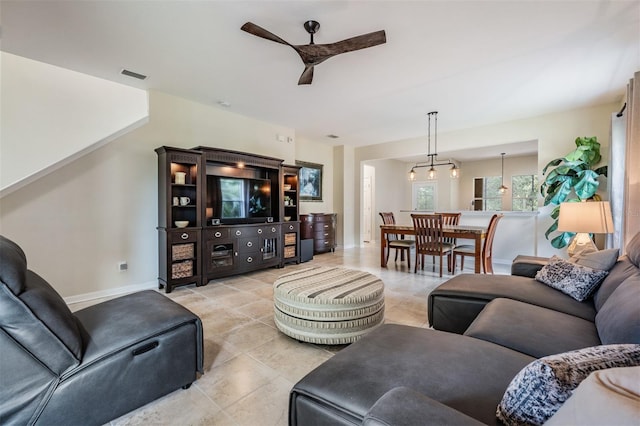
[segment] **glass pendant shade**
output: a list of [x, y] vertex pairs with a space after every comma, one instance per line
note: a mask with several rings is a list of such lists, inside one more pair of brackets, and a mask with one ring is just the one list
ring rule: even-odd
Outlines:
[[433, 180], [437, 178], [437, 173], [436, 169], [432, 166], [429, 170], [427, 174], [427, 178], [430, 180]]
[[454, 163], [450, 170], [450, 177], [454, 179], [458, 178], [459, 176], [459, 169]]

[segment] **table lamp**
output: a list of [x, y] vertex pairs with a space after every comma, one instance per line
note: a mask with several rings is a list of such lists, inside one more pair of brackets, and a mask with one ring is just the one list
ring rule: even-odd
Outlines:
[[563, 232], [574, 232], [576, 234], [568, 248], [568, 254], [571, 256], [581, 252], [599, 251], [590, 236], [589, 233], [611, 233], [614, 231], [610, 205], [608, 201], [583, 201], [581, 202], [571, 202], [561, 203], [557, 230]]

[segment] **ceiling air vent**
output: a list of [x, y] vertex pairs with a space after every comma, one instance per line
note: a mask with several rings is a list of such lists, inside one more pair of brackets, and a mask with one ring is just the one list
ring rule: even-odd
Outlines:
[[127, 76], [142, 80], [144, 80], [148, 77], [145, 75], [144, 75], [125, 69], [121, 69], [121, 74]]

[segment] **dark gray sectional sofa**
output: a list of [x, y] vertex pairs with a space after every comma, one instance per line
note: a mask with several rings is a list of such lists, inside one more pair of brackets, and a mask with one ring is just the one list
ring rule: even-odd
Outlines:
[[510, 382], [523, 367], [540, 357], [603, 344], [626, 343], [640, 344], [640, 233], [628, 245], [626, 255], [619, 258], [593, 297], [580, 302], [530, 277], [462, 274], [447, 281], [430, 294], [428, 300], [429, 321], [435, 330], [398, 325], [386, 324], [340, 352], [299, 381], [291, 390], [289, 420], [290, 425], [397, 425], [430, 424], [446, 425], [501, 424], [496, 417], [496, 410]]

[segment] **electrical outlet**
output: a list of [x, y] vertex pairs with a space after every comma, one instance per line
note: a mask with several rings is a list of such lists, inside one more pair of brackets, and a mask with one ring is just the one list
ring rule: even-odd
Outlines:
[[122, 261], [118, 263], [118, 270], [121, 272], [127, 271], [128, 269], [128, 265], [126, 261]]

